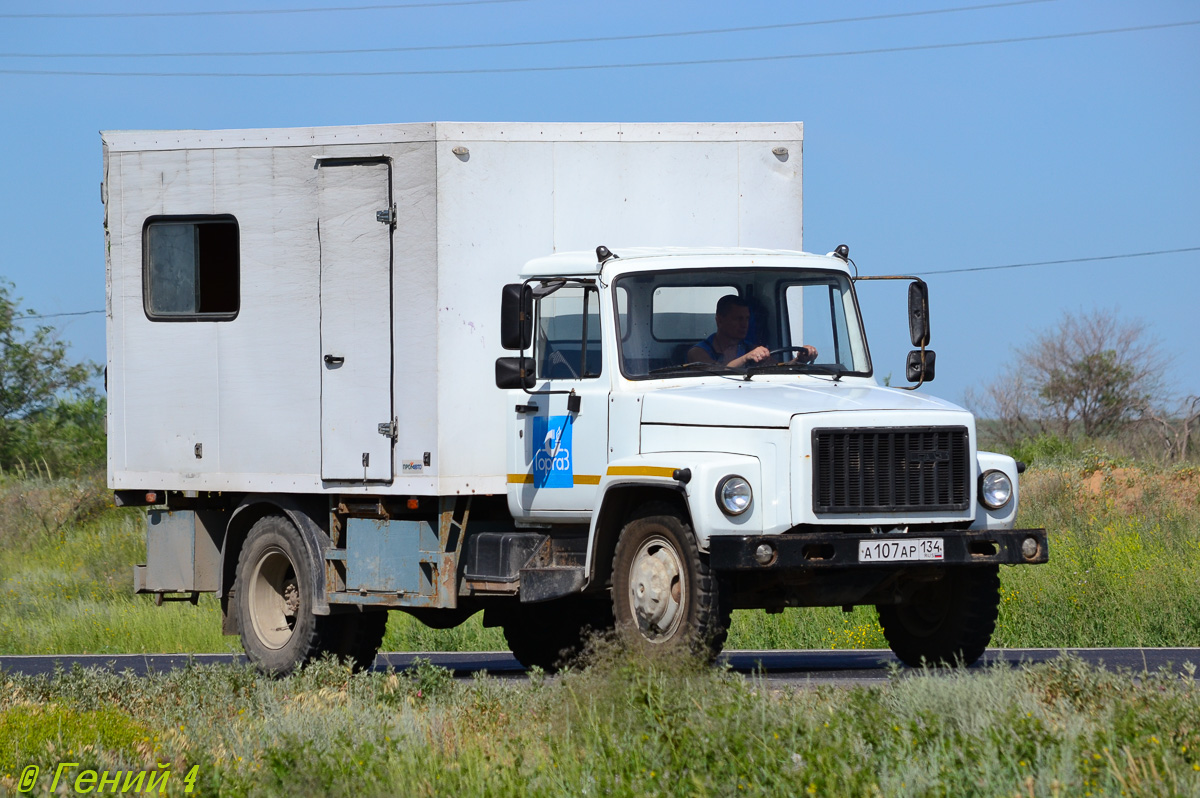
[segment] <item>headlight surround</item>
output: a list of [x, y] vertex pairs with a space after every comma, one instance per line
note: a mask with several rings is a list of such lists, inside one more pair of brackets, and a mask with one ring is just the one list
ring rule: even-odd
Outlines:
[[717, 486], [716, 495], [717, 504], [726, 515], [737, 516], [746, 512], [751, 506], [753, 499], [752, 490], [748, 480], [738, 475], [731, 475], [722, 479]]
[[979, 482], [979, 500], [986, 507], [993, 510], [998, 510], [1004, 507], [1011, 501], [1013, 493], [1012, 481], [1006, 473], [998, 470], [990, 470], [981, 475]]

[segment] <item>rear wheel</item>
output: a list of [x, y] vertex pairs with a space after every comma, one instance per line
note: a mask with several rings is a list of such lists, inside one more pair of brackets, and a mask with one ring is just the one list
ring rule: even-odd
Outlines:
[[367, 670], [373, 665], [382, 643], [386, 628], [388, 612], [375, 610], [332, 615], [318, 618], [318, 628], [322, 630], [320, 647], [322, 652], [333, 653], [340, 661], [351, 665], [355, 671]]
[[324, 616], [313, 615], [312, 600], [314, 579], [301, 535], [286, 517], [266, 516], [255, 523], [248, 534], [238, 559], [232, 602], [239, 621], [242, 645], [248, 657], [264, 672], [285, 676], [320, 655], [331, 654], [358, 670], [369, 668], [374, 662], [386, 629], [387, 611], [360, 611]]
[[691, 652], [712, 660], [719, 654], [727, 637], [730, 618], [729, 597], [701, 554], [690, 526], [674, 513], [642, 517], [631, 521], [622, 530], [614, 555], [612, 599], [617, 633], [627, 645], [646, 654], [661, 652]]
[[233, 599], [240, 626], [241, 641], [248, 657], [262, 670], [281, 675], [287, 674], [320, 653], [320, 636], [317, 617], [311, 612], [312, 576], [308, 567], [303, 542], [294, 526], [283, 516], [266, 516], [255, 523], [249, 532], [238, 559]]
[[611, 608], [606, 600], [580, 598], [517, 606], [505, 611], [501, 623], [506, 641], [515, 658], [527, 668], [536, 666], [548, 672], [554, 672], [577, 657], [582, 651], [591, 632], [601, 633], [612, 628], [613, 622]]
[[949, 569], [941, 580], [924, 585], [914, 593], [910, 601], [894, 605], [876, 605], [884, 635], [896, 656], [907, 665], [970, 666], [983, 654], [993, 634], [999, 606], [999, 588], [998, 565]]

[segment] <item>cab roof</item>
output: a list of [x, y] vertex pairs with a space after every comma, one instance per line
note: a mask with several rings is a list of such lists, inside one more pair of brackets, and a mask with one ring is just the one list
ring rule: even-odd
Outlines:
[[[819, 255], [791, 250], [776, 250], [740, 247], [630, 247], [615, 249], [616, 258], [607, 260], [603, 265], [607, 273], [628, 271], [630, 266], [640, 270], [652, 267], [646, 260], [662, 261], [653, 264], [653, 268], [713, 268], [729, 264], [714, 262], [718, 259], [738, 259], [740, 265], [770, 265], [776, 267], [814, 267], [847, 271], [847, 263], [831, 255]], [[528, 261], [521, 270], [521, 275], [526, 278], [576, 275], [598, 275], [602, 267], [594, 251], [572, 251], [553, 254]]]

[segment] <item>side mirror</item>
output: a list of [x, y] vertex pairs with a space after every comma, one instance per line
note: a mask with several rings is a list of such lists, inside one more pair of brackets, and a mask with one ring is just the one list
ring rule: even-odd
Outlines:
[[520, 357], [503, 357], [497, 359], [495, 365], [495, 379], [497, 387], [502, 389], [531, 388], [535, 385], [534, 368], [534, 362], [532, 358]]
[[908, 294], [908, 309], [911, 344], [916, 347], [923, 347], [928, 346], [930, 338], [928, 291], [927, 283], [918, 279], [910, 284]]
[[917, 383], [933, 381], [935, 374], [935, 364], [936, 356], [933, 350], [915, 350], [908, 353], [906, 364], [906, 379], [910, 382]]
[[518, 283], [505, 285], [503, 289], [501, 309], [501, 344], [504, 349], [520, 351], [529, 348], [532, 342], [533, 328], [533, 289], [524, 284]]

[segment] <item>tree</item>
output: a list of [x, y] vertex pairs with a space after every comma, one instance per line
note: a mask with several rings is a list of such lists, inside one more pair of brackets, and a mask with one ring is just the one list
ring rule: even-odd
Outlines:
[[1000, 436], [1010, 444], [1039, 434], [1052, 433], [1067, 438], [1079, 434], [1091, 438], [1114, 434], [1164, 405], [1163, 376], [1168, 364], [1157, 343], [1148, 336], [1143, 322], [1119, 320], [1115, 310], [1096, 310], [1086, 313], [1065, 313], [1056, 327], [1041, 333], [1027, 346], [1021, 349], [1000, 378], [985, 387], [982, 398], [971, 396], [984, 412], [1001, 422]]
[[[66, 344], [58, 338], [54, 327], [32, 324], [35, 313], [31, 310], [19, 311], [20, 300], [12, 296], [13, 284], [0, 282], [0, 465], [7, 466], [29, 452], [29, 444], [38, 445], [37, 435], [31, 442], [29, 431], [32, 426], [60, 429], [73, 418], [72, 414], [54, 413], [61, 400], [94, 404], [99, 401], [88, 384], [99, 374], [99, 367], [87, 361], [74, 363], [68, 357]], [[58, 424], [46, 426], [47, 417], [53, 417]], [[88, 429], [95, 426], [94, 418]]]

